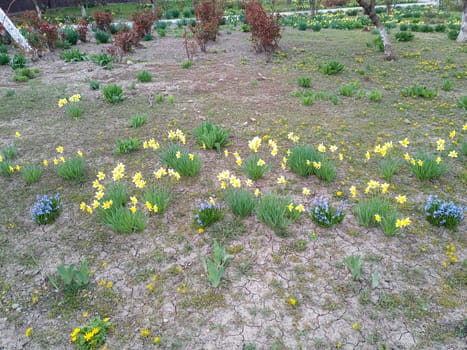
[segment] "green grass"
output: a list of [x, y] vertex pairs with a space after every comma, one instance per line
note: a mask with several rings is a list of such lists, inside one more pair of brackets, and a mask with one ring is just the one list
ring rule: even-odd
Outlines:
[[75, 157], [68, 159], [64, 162], [58, 164], [56, 170], [58, 175], [63, 178], [67, 180], [81, 180], [84, 178], [86, 165], [84, 159], [80, 157]]

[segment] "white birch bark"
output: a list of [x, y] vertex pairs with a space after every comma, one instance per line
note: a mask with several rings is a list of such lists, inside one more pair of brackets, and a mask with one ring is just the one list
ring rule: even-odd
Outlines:
[[467, 0], [464, 0], [463, 3], [463, 11], [462, 15], [461, 26], [459, 34], [456, 40], [458, 41], [456, 42], [467, 42]]
[[17, 44], [26, 51], [30, 52], [34, 52], [33, 48], [30, 46], [28, 42], [15, 26], [10, 19], [5, 13], [1, 7], [0, 8], [0, 21], [6, 30]]

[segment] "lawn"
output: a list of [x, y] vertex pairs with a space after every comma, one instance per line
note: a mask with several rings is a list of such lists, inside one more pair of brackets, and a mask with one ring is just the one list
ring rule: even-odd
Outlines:
[[[466, 208], [467, 46], [448, 39], [445, 32], [415, 32], [411, 42], [396, 41], [397, 27], [389, 30], [398, 61], [385, 62], [371, 30], [298, 30], [297, 25], [284, 27], [279, 50], [269, 59], [251, 50], [250, 34], [242, 31], [239, 23], [222, 26], [219, 37], [187, 64], [181, 29], [175, 25], [125, 56], [122, 61], [103, 68], [91, 60], [63, 62], [60, 50], [45, 53], [39, 61], [26, 63], [36, 75], [25, 82], [13, 81], [14, 71], [8, 66], [0, 66], [0, 185], [2, 189], [0, 216], [0, 348], [71, 349], [86, 335], [93, 339], [106, 334], [105, 349], [389, 349], [461, 348], [466, 334], [466, 224], [460, 219]], [[430, 194], [452, 204], [450, 213], [459, 219], [452, 228], [426, 214]], [[54, 222], [44, 223], [34, 206], [38, 195], [56, 196]], [[88, 55], [102, 53], [109, 44], [96, 45], [94, 39], [73, 47]], [[218, 144], [199, 137], [212, 127], [216, 130]]]

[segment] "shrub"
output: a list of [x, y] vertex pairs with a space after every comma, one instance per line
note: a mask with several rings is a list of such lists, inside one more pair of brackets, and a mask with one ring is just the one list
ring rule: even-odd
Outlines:
[[4, 53], [0, 53], [0, 65], [8, 65], [10, 62], [10, 56], [8, 54]]
[[262, 178], [265, 172], [268, 171], [271, 167], [271, 165], [266, 165], [266, 163], [262, 160], [258, 154], [254, 154], [254, 155], [247, 158], [243, 163], [243, 170], [249, 179], [256, 180]]
[[408, 31], [403, 31], [396, 33], [395, 37], [397, 41], [404, 42], [412, 41], [414, 39], [414, 35], [412, 32]]
[[182, 149], [179, 145], [175, 144], [170, 144], [167, 148], [161, 155], [161, 162], [172, 168], [176, 171], [183, 176], [190, 176], [192, 177], [198, 175], [200, 171], [202, 163], [200, 158], [192, 154], [187, 151]]
[[439, 178], [447, 172], [447, 167], [444, 161], [438, 161], [434, 156], [421, 153], [414, 158], [410, 159], [409, 164], [411, 170], [418, 179], [422, 181], [426, 180], [430, 180]]
[[78, 36], [79, 36], [79, 40], [84, 43], [87, 42], [87, 34], [89, 30], [88, 27], [89, 22], [85, 19], [82, 19], [79, 24], [77, 28]]
[[131, 117], [129, 121], [129, 126], [135, 128], [137, 128], [145, 124], [146, 123], [148, 119], [147, 115], [135, 115]]
[[149, 210], [160, 215], [164, 214], [171, 198], [171, 193], [167, 188], [162, 187], [156, 188], [149, 190], [145, 193], [143, 197], [146, 204], [145, 204], [148, 209]]
[[212, 149], [215, 148], [219, 152], [221, 148], [229, 145], [228, 139], [230, 134], [230, 130], [223, 129], [221, 126], [213, 124], [211, 121], [204, 121], [199, 126], [194, 129], [194, 133], [196, 137], [198, 145], [199, 145], [208, 149]]
[[60, 54], [60, 58], [66, 62], [75, 62], [84, 61], [88, 59], [86, 53], [81, 52], [77, 49], [72, 49], [70, 50], [62, 51]]
[[110, 39], [110, 34], [107, 32], [99, 29], [95, 32], [94, 36], [97, 44], [101, 44], [108, 43]]
[[133, 13], [132, 17], [133, 23], [133, 28], [140, 38], [142, 38], [146, 35], [150, 35], [152, 26], [157, 19], [158, 19], [158, 15], [149, 11], [143, 11], [141, 12], [137, 12]]
[[45, 35], [45, 39], [47, 43], [48, 48], [51, 50], [55, 48], [55, 44], [58, 38], [57, 28], [55, 25], [51, 25], [47, 23], [43, 23], [42, 25], [41, 23], [40, 31]]
[[194, 27], [190, 25], [190, 29], [202, 52], [206, 52], [206, 45], [208, 41], [215, 41], [217, 36], [218, 30], [223, 14], [223, 9], [218, 2], [212, 0], [208, 0], [195, 4], [195, 9], [196, 23]]
[[402, 31], [407, 31], [409, 29], [409, 25], [407, 24], [400, 24], [399, 29], [402, 33]]
[[446, 25], [442, 24], [437, 24], [434, 29], [436, 32], [440, 32], [444, 33], [445, 32], [447, 28]]
[[318, 22], [314, 22], [310, 25], [310, 29], [311, 28], [313, 32], [318, 32], [322, 29], [322, 25]]
[[79, 35], [77, 31], [75, 31], [72, 27], [68, 27], [68, 26], [63, 29], [62, 38], [62, 39], [67, 41], [72, 45], [76, 45], [78, 41], [79, 37]]
[[138, 81], [143, 83], [150, 82], [152, 80], [152, 76], [151, 73], [145, 70], [138, 72], [137, 77]]
[[130, 31], [126, 32], [122, 32], [118, 33], [114, 36], [115, 44], [118, 47], [124, 52], [130, 52], [139, 42], [140, 38], [138, 34], [134, 31]]
[[44, 224], [49, 224], [55, 221], [55, 219], [59, 216], [61, 208], [61, 203], [60, 194], [58, 193], [53, 196], [44, 195], [42, 196], [38, 195], [34, 204], [31, 210], [32, 220], [39, 225]]
[[250, 215], [255, 206], [254, 195], [250, 191], [243, 189], [232, 189], [228, 188], [225, 199], [229, 207], [233, 214], [240, 217], [240, 218], [244, 218]]
[[38, 182], [42, 174], [42, 168], [34, 164], [29, 164], [27, 165], [22, 167], [21, 172], [24, 181], [28, 184], [32, 184]]
[[321, 72], [326, 75], [331, 75], [336, 74], [340, 72], [344, 69], [344, 67], [340, 62], [336, 61], [331, 61], [320, 65], [319, 67]]
[[309, 210], [309, 214], [313, 221], [317, 223], [319, 226], [326, 227], [331, 227], [343, 221], [345, 215], [342, 206], [335, 208], [330, 204], [328, 199], [324, 198], [317, 198], [312, 201], [312, 206]]
[[105, 343], [106, 339], [106, 332], [112, 325], [107, 318], [101, 321], [100, 317], [94, 317], [89, 324], [75, 328], [70, 334], [71, 342], [76, 344], [76, 347], [80, 350], [90, 350], [100, 348], [101, 345]]
[[444, 202], [435, 195], [430, 195], [427, 200], [424, 210], [425, 210], [425, 215], [428, 221], [432, 224], [436, 226], [444, 226], [450, 229], [454, 228], [463, 221], [464, 217], [464, 212], [467, 208], [455, 205], [452, 201], [448, 202]]
[[138, 139], [129, 137], [131, 138], [125, 139], [120, 139], [116, 141], [116, 145], [115, 152], [118, 154], [124, 154], [136, 151], [138, 150], [141, 143], [142, 142]]
[[68, 180], [79, 180], [84, 177], [85, 165], [83, 158], [79, 157], [74, 157], [70, 159], [57, 165], [57, 174], [61, 177]]
[[281, 37], [280, 28], [278, 21], [279, 16], [266, 14], [261, 4], [253, 1], [247, 5], [246, 12], [246, 22], [249, 26], [252, 34], [251, 36], [253, 45], [256, 52], [265, 52], [271, 55], [278, 47], [278, 43]]
[[311, 78], [307, 77], [299, 77], [297, 80], [298, 86], [304, 88], [310, 88], [311, 86]]
[[420, 97], [427, 98], [429, 99], [434, 97], [437, 95], [437, 91], [418, 84], [415, 84], [411, 86], [400, 91], [401, 96], [406, 97], [411, 97], [415, 98]]
[[15, 70], [19, 68], [24, 68], [26, 64], [26, 60], [24, 56], [21, 54], [15, 54], [11, 62], [11, 68]]
[[112, 23], [113, 17], [112, 19], [112, 14], [109, 12], [95, 11], [93, 14], [94, 20], [95, 18], [97, 28], [102, 31], [110, 31], [110, 24]]
[[105, 100], [111, 103], [117, 103], [123, 101], [124, 97], [123, 92], [123, 90], [121, 86], [116, 84], [112, 84], [105, 86], [103, 89], [103, 93]]
[[4, 44], [0, 44], [0, 53], [3, 54], [7, 54], [8, 52], [8, 46]]

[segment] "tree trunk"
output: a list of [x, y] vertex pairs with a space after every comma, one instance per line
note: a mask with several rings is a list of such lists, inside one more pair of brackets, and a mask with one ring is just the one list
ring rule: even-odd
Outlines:
[[18, 30], [5, 13], [1, 7], [0, 8], [0, 22], [4, 27], [14, 41], [24, 50], [36, 54], [33, 48], [32, 48], [24, 37]]
[[41, 18], [41, 14], [42, 16], [41, 10], [37, 1], [38, 0], [32, 0], [33, 3], [35, 7], [37, 14], [39, 18], [40, 20]]
[[380, 34], [384, 47], [384, 54], [386, 60], [396, 60], [396, 57], [393, 52], [391, 43], [390, 42], [389, 37], [379, 17], [376, 13], [375, 6], [375, 0], [370, 0], [370, 3], [365, 2], [365, 0], [357, 0], [360, 6], [364, 9], [364, 13], [369, 16], [372, 22], [377, 28]]
[[81, 17], [84, 18], [86, 17], [86, 9], [85, 5], [84, 0], [80, 0], [79, 3], [80, 8], [81, 6]]
[[467, 0], [464, 0], [463, 3], [463, 11], [461, 25], [459, 34], [457, 38], [457, 42], [467, 42]]

